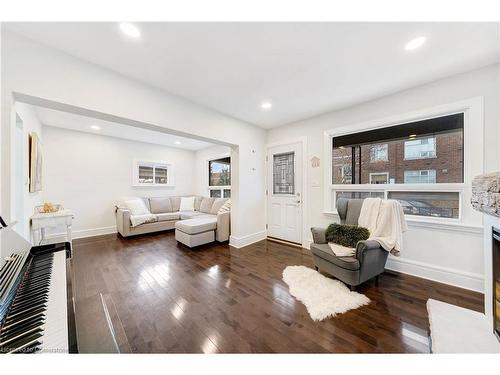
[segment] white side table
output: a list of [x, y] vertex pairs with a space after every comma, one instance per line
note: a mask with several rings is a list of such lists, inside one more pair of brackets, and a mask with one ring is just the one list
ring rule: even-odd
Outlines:
[[41, 245], [46, 238], [45, 228], [52, 228], [61, 226], [65, 226], [66, 228], [67, 241], [72, 243], [72, 236], [71, 232], [72, 226], [72, 221], [74, 217], [73, 213], [70, 210], [64, 209], [54, 213], [37, 213], [31, 216], [30, 220], [31, 222], [31, 229], [33, 240], [35, 245]]

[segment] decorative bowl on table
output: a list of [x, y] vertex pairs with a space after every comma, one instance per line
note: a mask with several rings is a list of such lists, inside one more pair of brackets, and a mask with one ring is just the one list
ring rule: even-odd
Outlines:
[[63, 209], [63, 206], [59, 204], [53, 204], [49, 202], [47, 202], [42, 205], [38, 206], [35, 207], [36, 213], [54, 213], [59, 211]]

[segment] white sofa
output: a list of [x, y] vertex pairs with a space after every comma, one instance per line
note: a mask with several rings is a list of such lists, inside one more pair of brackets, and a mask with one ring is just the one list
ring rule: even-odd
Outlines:
[[[227, 198], [215, 198], [195, 196], [194, 207], [195, 211], [180, 211], [181, 196], [170, 196], [168, 197], [160, 197], [142, 198], [149, 210], [155, 217], [154, 221], [132, 227], [130, 220], [130, 212], [127, 208], [118, 207], [116, 210], [116, 219], [117, 229], [121, 236], [126, 237], [142, 234], [174, 229], [178, 221], [184, 221], [188, 225], [190, 221], [193, 227], [197, 227], [199, 223], [190, 219], [201, 219], [205, 227], [210, 226], [212, 229], [203, 232], [212, 231], [214, 239], [220, 242], [229, 241], [230, 229], [230, 212], [218, 213], [223, 204], [229, 199]], [[183, 226], [188, 233], [190, 230]], [[195, 231], [204, 227], [198, 227]], [[208, 240], [206, 234], [204, 240]]]

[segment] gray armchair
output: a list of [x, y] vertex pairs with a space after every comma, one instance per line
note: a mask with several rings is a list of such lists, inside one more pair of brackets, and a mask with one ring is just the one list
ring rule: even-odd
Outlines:
[[[326, 229], [314, 227], [311, 229], [313, 237], [313, 242], [311, 248], [316, 269], [327, 273], [349, 285], [353, 291], [356, 286], [372, 278], [376, 277], [378, 282], [378, 275], [384, 272], [384, 268], [388, 257], [388, 252], [380, 246], [378, 242], [370, 240], [364, 241], [360, 241], [357, 243], [355, 255], [347, 257], [337, 257], [333, 252], [327, 243], [325, 235]], [[357, 225], [363, 199], [353, 199], [339, 198], [337, 202], [337, 210], [342, 224]]]

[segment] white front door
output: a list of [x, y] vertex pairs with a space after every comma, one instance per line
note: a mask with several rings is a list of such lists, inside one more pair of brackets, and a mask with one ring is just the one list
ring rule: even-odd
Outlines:
[[300, 142], [286, 145], [275, 146], [268, 148], [267, 162], [268, 174], [268, 184], [267, 188], [268, 204], [268, 237], [279, 239], [300, 244], [302, 243], [302, 152], [302, 145]]

